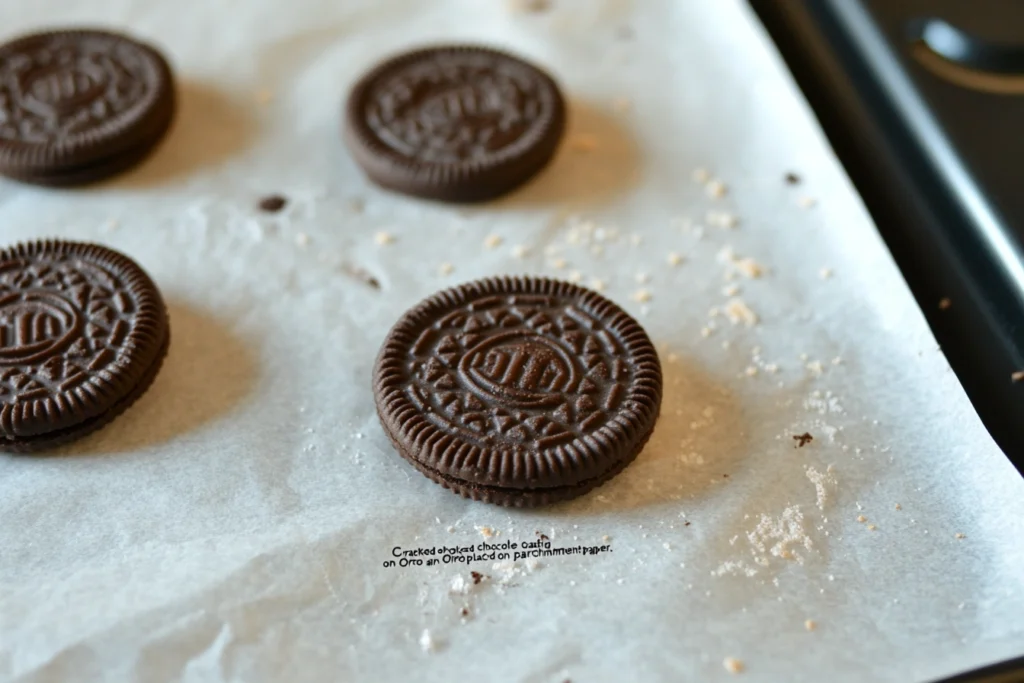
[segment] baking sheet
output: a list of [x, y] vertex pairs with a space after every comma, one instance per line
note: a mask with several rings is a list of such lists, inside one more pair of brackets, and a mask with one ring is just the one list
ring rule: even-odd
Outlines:
[[[59, 23], [123, 26], [165, 48], [182, 83], [182, 112], [169, 139], [150, 162], [132, 174], [88, 190], [56, 192], [0, 183], [0, 232], [5, 243], [44, 235], [98, 241], [130, 253], [156, 278], [170, 304], [174, 341], [164, 369], [145, 398], [109, 428], [49, 458], [0, 458], [0, 681], [610, 680], [921, 681], [1024, 652], [1024, 484], [978, 421], [859, 201], [766, 36], [741, 0], [554, 0], [543, 12], [496, 1], [153, 0], [38, 0], [5, 9], [4, 35]], [[403, 310], [439, 288], [477, 277], [508, 272], [544, 273], [600, 285], [641, 320], [661, 349], [667, 389], [657, 433], [634, 465], [589, 497], [548, 509], [513, 512], [459, 499], [419, 476], [394, 454], [374, 419], [369, 366], [386, 331]], [[460, 208], [409, 200], [376, 190], [359, 173], [340, 142], [340, 108], [348, 85], [379, 58], [406, 47], [452, 39], [503, 45], [550, 68], [573, 102], [568, 144], [538, 181], [494, 205]], [[610, 546], [600, 554], [386, 568], [399, 549], [535, 542], [544, 534], [553, 548]], [[290, 198], [286, 212], [269, 218], [254, 207], [269, 192]], [[693, 174], [702, 168], [726, 190], [716, 199]]]

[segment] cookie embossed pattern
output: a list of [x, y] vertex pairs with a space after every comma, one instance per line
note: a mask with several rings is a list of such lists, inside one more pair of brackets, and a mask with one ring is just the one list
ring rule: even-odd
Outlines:
[[423, 49], [398, 56], [373, 69], [356, 84], [349, 97], [346, 114], [346, 137], [356, 160], [372, 180], [382, 186], [411, 195], [451, 202], [481, 201], [505, 194], [528, 180], [548, 163], [559, 145], [565, 124], [565, 103], [554, 80], [538, 68], [503, 52], [478, 47], [456, 46]]
[[164, 302], [152, 281], [133, 261], [114, 251], [94, 245], [68, 242], [35, 242], [0, 251], [0, 450], [20, 452], [40, 450], [79, 438], [107, 424], [145, 392], [159, 370], [170, 339]]
[[655, 349], [639, 324], [612, 302], [582, 287], [543, 278], [505, 278], [485, 279], [439, 293], [408, 312], [391, 331], [379, 355], [374, 372], [374, 390], [382, 425], [399, 452], [424, 475], [464, 496], [501, 505], [534, 506], [575, 498], [608, 480], [635, 458], [652, 432], [662, 397], [661, 369]]
[[71, 185], [99, 180], [141, 162], [162, 138], [174, 117], [175, 99], [171, 71], [165, 59], [153, 48], [120, 35], [101, 31], [56, 31], [25, 36], [0, 46], [0, 173], [25, 182], [47, 185]]

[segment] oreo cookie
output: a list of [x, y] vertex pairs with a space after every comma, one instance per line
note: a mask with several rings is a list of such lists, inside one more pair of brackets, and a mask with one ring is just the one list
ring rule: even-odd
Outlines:
[[566, 115], [564, 100], [555, 81], [541, 69], [502, 51], [470, 46], [450, 46], [424, 49], [397, 56], [372, 69], [352, 89], [346, 107], [346, 138], [352, 154], [371, 180], [383, 187], [414, 196], [452, 202], [484, 201], [507, 193], [530, 179], [551, 160], [564, 134]]
[[147, 390], [159, 371], [169, 345], [169, 327], [165, 305], [155, 284], [134, 261], [115, 251], [98, 245], [61, 241], [44, 241], [22, 244], [0, 251], [0, 451], [32, 452], [67, 443], [99, 429], [120, 414]]
[[505, 506], [530, 507], [568, 500], [584, 494], [613, 477], [637, 456], [654, 429], [662, 396], [662, 374], [656, 350], [642, 327], [618, 306], [598, 294], [569, 283], [535, 277], [503, 277], [472, 282], [435, 294], [406, 313], [389, 332], [373, 368], [373, 389], [380, 422], [397, 451], [425, 476], [465, 497]]
[[0, 174], [23, 182], [53, 186], [77, 185], [101, 180], [132, 167], [144, 160], [162, 139], [172, 123], [177, 104], [171, 68], [156, 49], [119, 34], [104, 31], [76, 30], [47, 32], [24, 36], [0, 46]]

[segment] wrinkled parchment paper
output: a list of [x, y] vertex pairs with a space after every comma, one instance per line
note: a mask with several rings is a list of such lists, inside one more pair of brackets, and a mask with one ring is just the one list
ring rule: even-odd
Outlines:
[[[0, 457], [0, 679], [7, 681], [713, 681], [921, 681], [1024, 652], [1024, 484], [983, 430], [859, 201], [764, 32], [741, 0], [552, 0], [546, 9], [482, 0], [37, 0], [4, 5], [4, 36], [56, 23], [122, 26], [160, 45], [173, 60], [183, 91], [181, 115], [167, 142], [144, 167], [104, 185], [79, 191], [47, 191], [0, 183], [0, 229], [5, 243], [44, 235], [98, 241], [132, 254], [156, 278], [169, 302], [174, 340], [166, 365], [148, 394], [114, 425], [50, 457]], [[647, 449], [621, 476], [583, 500], [538, 511], [509, 511], [462, 500], [424, 479], [394, 454], [376, 422], [369, 384], [370, 364], [387, 329], [405, 309], [442, 286], [507, 272], [548, 273], [600, 287], [640, 318], [660, 347], [667, 382], [661, 422]], [[340, 142], [340, 108], [349, 84], [377, 59], [410, 46], [452, 39], [497, 44], [544, 64], [559, 78], [573, 104], [569, 137], [557, 160], [536, 182], [498, 203], [461, 209], [381, 193], [364, 180]], [[601, 554], [387, 568], [394, 550], [543, 540], [553, 547], [610, 546]], [[269, 217], [254, 207], [269, 192], [290, 198], [285, 212]]]

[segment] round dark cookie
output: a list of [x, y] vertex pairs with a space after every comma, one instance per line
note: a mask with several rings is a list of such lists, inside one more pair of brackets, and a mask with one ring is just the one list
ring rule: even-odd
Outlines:
[[346, 107], [346, 139], [355, 159], [373, 181], [386, 188], [416, 196], [452, 202], [482, 201], [505, 194], [530, 179], [551, 160], [562, 138], [566, 119], [565, 103], [556, 82], [539, 68], [507, 53], [481, 47], [455, 46], [427, 48], [397, 56], [372, 69], [352, 89]]
[[165, 304], [153, 281], [135, 262], [120, 253], [98, 245], [58, 241], [41, 241], [17, 245], [0, 252], [0, 450], [19, 452], [37, 451], [74, 440], [107, 424], [146, 391], [158, 372], [169, 345], [169, 328]]
[[47, 32], [24, 36], [0, 46], [0, 173], [22, 181], [51, 185], [77, 184], [99, 180], [140, 162], [163, 138], [173, 119], [176, 102], [172, 73], [164, 57], [153, 48], [122, 35], [104, 31], [76, 30]]
[[660, 408], [662, 388], [661, 370], [656, 351], [642, 326], [615, 304], [596, 293], [569, 283], [534, 277], [504, 277], [477, 281], [438, 293], [407, 312], [389, 332], [374, 366], [373, 389], [381, 424], [399, 453], [429, 478], [466, 497], [502, 505], [527, 507], [576, 498], [608, 480], [635, 458], [651, 434]]

